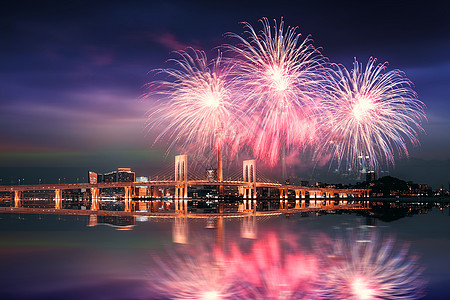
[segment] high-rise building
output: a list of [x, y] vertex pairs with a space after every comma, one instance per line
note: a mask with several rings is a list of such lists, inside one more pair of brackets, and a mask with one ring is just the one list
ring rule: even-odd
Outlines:
[[357, 180], [365, 180], [369, 182], [372, 181], [376, 180], [376, 175], [375, 170], [373, 170], [369, 155], [359, 155], [358, 158], [358, 167]]
[[366, 172], [366, 182], [371, 182], [376, 180], [377, 179], [376, 172], [372, 170], [370, 170]]
[[[115, 171], [114, 171], [102, 174], [98, 174], [98, 182], [134, 182], [135, 180], [135, 174], [133, 171], [132, 173], [130, 168], [119, 168]], [[90, 171], [90, 175], [92, 174], [91, 173], [96, 174]]]

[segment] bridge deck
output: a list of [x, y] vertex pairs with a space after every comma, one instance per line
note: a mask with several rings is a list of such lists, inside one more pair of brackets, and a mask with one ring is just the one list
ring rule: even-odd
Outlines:
[[[0, 192], [29, 191], [67, 190], [82, 189], [101, 188], [138, 187], [165, 186], [174, 186], [178, 184], [182, 184], [181, 182], [164, 180], [164, 181], [131, 182], [129, 182], [95, 183], [97, 184], [85, 183], [74, 183], [52, 184], [17, 185], [0, 186]], [[261, 182], [255, 182], [256, 188], [265, 187], [292, 190], [314, 191], [319, 192], [339, 192], [343, 193], [350, 192], [357, 192], [368, 191], [368, 189], [343, 189], [331, 187], [320, 188], [318, 187], [312, 187], [288, 185], [284, 185], [279, 183]], [[217, 181], [197, 180], [187, 181], [188, 186], [203, 186], [207, 185], [212, 186], [233, 186], [237, 187], [239, 186], [250, 187], [254, 185], [250, 182], [238, 181]]]

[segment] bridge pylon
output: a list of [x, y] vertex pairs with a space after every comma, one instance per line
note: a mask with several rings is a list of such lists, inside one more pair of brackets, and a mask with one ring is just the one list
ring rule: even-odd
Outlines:
[[[243, 160], [243, 180], [246, 184], [242, 187], [243, 189], [243, 198], [244, 208], [243, 206], [244, 211], [251, 211], [256, 210], [257, 201], [256, 182], [256, 162], [253, 158], [252, 160]], [[248, 206], [246, 205], [248, 200]]]
[[188, 187], [187, 181], [188, 173], [187, 162], [188, 164], [187, 158], [187, 154], [183, 155], [179, 155], [175, 156], [175, 193], [174, 197], [175, 211], [177, 213], [187, 213], [187, 185]]

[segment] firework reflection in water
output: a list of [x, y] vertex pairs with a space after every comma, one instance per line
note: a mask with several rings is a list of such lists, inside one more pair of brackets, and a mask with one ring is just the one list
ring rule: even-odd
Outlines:
[[164, 259], [158, 256], [154, 256], [155, 268], [149, 273], [152, 278], [151, 287], [161, 295], [158, 295], [172, 299], [247, 299], [251, 294], [239, 282], [235, 282], [229, 271], [223, 263], [217, 260], [212, 248], [196, 242], [196, 246], [179, 247], [177, 251], [169, 251], [171, 254]]
[[280, 239], [276, 233], [269, 233], [263, 238], [253, 243], [251, 250], [246, 252], [233, 243], [228, 255], [218, 251], [217, 256], [222, 261], [239, 277], [239, 282], [244, 283], [245, 286], [251, 286], [254, 293], [255, 298], [262, 299], [310, 299], [313, 295], [313, 291], [312, 287], [318, 273], [316, 256], [306, 254], [300, 248], [294, 236], [289, 236], [285, 239]]
[[317, 283], [319, 296], [324, 299], [418, 299], [424, 296], [425, 281], [421, 278], [423, 270], [418, 266], [416, 257], [409, 255], [407, 246], [396, 244], [394, 238], [381, 239], [375, 229], [367, 227], [361, 229], [347, 230], [344, 237], [332, 239], [326, 237], [322, 237], [316, 240], [316, 251], [320, 256], [322, 273]]
[[349, 299], [418, 299], [424, 296], [425, 282], [422, 278], [422, 269], [418, 266], [416, 258], [408, 254], [408, 248], [395, 242], [392, 238], [382, 240], [374, 229], [363, 228], [348, 231], [344, 237], [331, 239], [325, 236], [313, 239], [314, 249], [310, 254], [300, 249], [294, 235], [285, 234], [285, 239], [280, 239], [277, 233], [270, 233], [251, 244], [247, 251], [233, 241], [225, 251], [220, 247], [203, 246], [205, 241], [172, 252], [167, 259], [155, 256], [155, 265], [151, 275], [153, 280], [152, 287], [162, 295], [172, 299]]

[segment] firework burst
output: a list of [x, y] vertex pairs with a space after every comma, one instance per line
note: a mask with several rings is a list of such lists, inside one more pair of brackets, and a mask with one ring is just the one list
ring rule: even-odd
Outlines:
[[186, 152], [191, 146], [195, 146], [195, 151], [200, 154], [210, 151], [216, 146], [223, 143], [231, 131], [238, 114], [232, 95], [233, 78], [230, 76], [231, 66], [225, 66], [222, 62], [222, 57], [220, 53], [217, 58], [210, 62], [203, 51], [191, 49], [189, 52], [181, 51], [176, 52], [180, 58], [169, 60], [175, 63], [176, 68], [156, 70], [161, 74], [166, 75], [168, 79], [153, 82], [149, 84], [150, 92], [147, 97], [155, 95], [162, 97], [155, 108], [148, 116], [148, 128], [160, 127], [164, 128], [158, 136], [155, 142], [166, 136], [172, 141], [168, 148], [169, 151], [176, 143]]
[[300, 146], [313, 137], [313, 98], [322, 80], [318, 71], [322, 66], [323, 58], [313, 46], [310, 37], [300, 41], [301, 34], [296, 33], [296, 28], [292, 27], [285, 28], [283, 20], [272, 27], [267, 19], [263, 18], [261, 22], [264, 29], [258, 34], [249, 23], [244, 23], [247, 38], [233, 33], [227, 35], [239, 41], [238, 46], [228, 45], [224, 46], [233, 56], [232, 60], [238, 67], [235, 72], [235, 76], [240, 87], [242, 102], [242, 107], [246, 115], [253, 120], [251, 129], [253, 135], [248, 142], [256, 157], [263, 159], [273, 166], [280, 159], [280, 149], [284, 148], [289, 149]]
[[417, 99], [417, 95], [411, 87], [411, 82], [398, 70], [385, 72], [386, 64], [376, 64], [376, 59], [370, 59], [365, 69], [355, 59], [354, 66], [350, 73], [345, 67], [337, 66], [335, 71], [329, 76], [331, 97], [327, 98], [319, 105], [322, 112], [322, 133], [326, 133], [323, 145], [327, 145], [321, 150], [331, 150], [335, 159], [340, 163], [344, 161], [350, 166], [356, 164], [359, 156], [369, 156], [372, 169], [376, 169], [380, 163], [384, 162], [394, 164], [394, 157], [395, 153], [408, 156], [407, 141], [418, 145], [418, 132], [422, 131], [421, 122], [425, 117], [423, 103]]
[[348, 237], [332, 240], [325, 238], [318, 239], [317, 250], [321, 255], [324, 272], [319, 276], [320, 280], [317, 283], [319, 295], [325, 299], [417, 299], [423, 297], [425, 282], [421, 279], [422, 269], [416, 264], [416, 258], [408, 255], [408, 249], [405, 245], [397, 246], [392, 238], [380, 241], [375, 231], [371, 230], [362, 230], [355, 234], [351, 233]]

